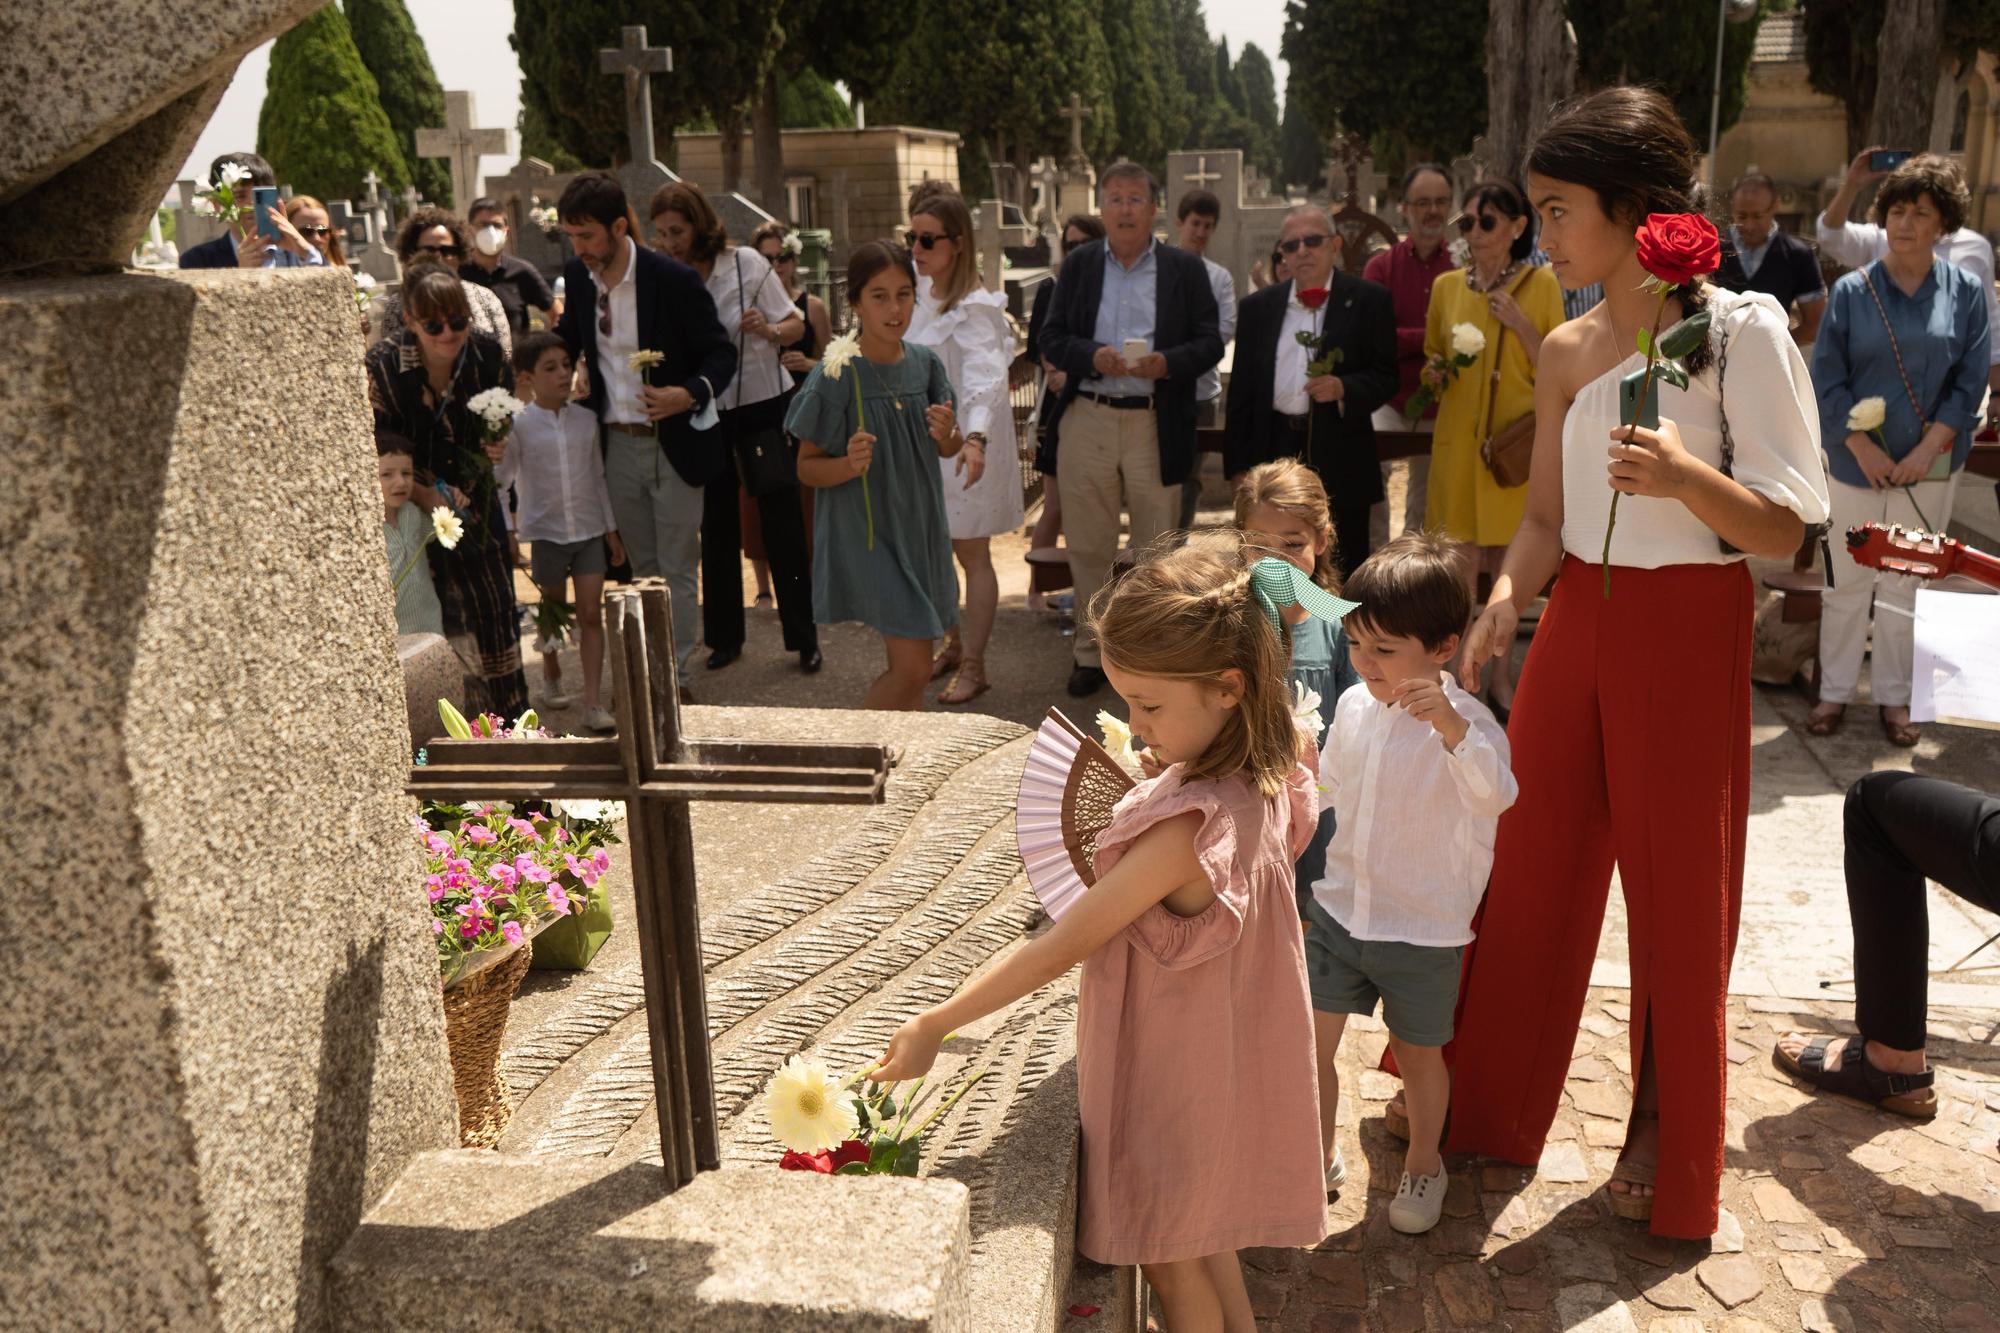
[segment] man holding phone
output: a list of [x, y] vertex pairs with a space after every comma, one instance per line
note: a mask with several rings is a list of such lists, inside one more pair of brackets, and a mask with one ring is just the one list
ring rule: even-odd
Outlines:
[[[1848, 221], [1848, 215], [1863, 187], [1885, 176], [1912, 155], [1909, 151], [1873, 147], [1863, 150], [1852, 160], [1836, 195], [1816, 221], [1816, 238], [1823, 255], [1851, 268], [1859, 268], [1888, 254], [1889, 245], [1885, 228], [1871, 223]], [[1944, 235], [1933, 248], [1938, 257], [1969, 270], [1978, 281], [1985, 300], [1991, 336], [1988, 388], [1995, 390], [1986, 407], [1989, 422], [2000, 417], [2000, 297], [1995, 294], [1994, 249], [1984, 237], [1971, 228], [1961, 227]]]
[[181, 269], [224, 268], [282, 268], [324, 266], [324, 258], [285, 217], [279, 199], [274, 170], [266, 160], [251, 151], [223, 154], [212, 161], [209, 182], [220, 181], [225, 167], [236, 166], [249, 173], [233, 185], [236, 206], [242, 210], [233, 226], [221, 236], [190, 248], [179, 257]]

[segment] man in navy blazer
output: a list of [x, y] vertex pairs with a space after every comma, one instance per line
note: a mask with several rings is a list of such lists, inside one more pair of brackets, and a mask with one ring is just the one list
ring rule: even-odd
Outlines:
[[[576, 256], [565, 268], [565, 308], [556, 328], [574, 357], [586, 364], [590, 391], [582, 403], [599, 417], [609, 497], [635, 576], [665, 576], [670, 590], [677, 662], [685, 680], [697, 646], [697, 580], [704, 485], [724, 470], [727, 444], [714, 426], [713, 400], [736, 373], [736, 348], [725, 334], [706, 286], [695, 270], [638, 244], [624, 189], [609, 173], [591, 172], [573, 179], [558, 202], [557, 214]], [[641, 351], [659, 354], [656, 365], [635, 370], [630, 360]]]
[[266, 160], [253, 152], [231, 152], [217, 157], [212, 163], [208, 180], [211, 184], [220, 180], [225, 166], [235, 165], [245, 168], [250, 174], [234, 187], [237, 205], [244, 210], [239, 222], [217, 237], [189, 248], [180, 254], [179, 268], [188, 269], [255, 267], [263, 264], [266, 247], [261, 242], [252, 249], [246, 239], [256, 235], [256, 223], [251, 209], [253, 187], [276, 188], [275, 172]]
[[1130, 518], [1131, 546], [1140, 550], [1175, 527], [1182, 483], [1195, 467], [1197, 382], [1223, 355], [1218, 309], [1205, 265], [1198, 255], [1155, 242], [1156, 188], [1149, 171], [1121, 160], [1100, 177], [1100, 205], [1107, 239], [1078, 246], [1062, 264], [1041, 337], [1040, 355], [1065, 372], [1060, 467], [1064, 529], [1079, 616], [1069, 694], [1085, 698], [1105, 685], [1099, 649], [1083, 612], [1106, 579], [1118, 548], [1122, 496]]

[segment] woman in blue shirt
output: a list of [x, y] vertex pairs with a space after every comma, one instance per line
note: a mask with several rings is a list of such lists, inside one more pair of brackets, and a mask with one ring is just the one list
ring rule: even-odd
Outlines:
[[[1937, 240], [1963, 226], [1970, 197], [1957, 165], [1927, 153], [1911, 159], [1886, 178], [1873, 204], [1873, 217], [1887, 231], [1888, 254], [1835, 282], [1815, 347], [1812, 368], [1830, 474], [1831, 513], [1835, 534], [1869, 521], [1893, 522], [1939, 532], [1948, 524], [1957, 476], [1965, 463], [1986, 382], [1991, 334], [1978, 278], [1932, 253]], [[1848, 557], [1844, 541], [1834, 540], [1832, 587], [1824, 596], [1819, 649], [1819, 702], [1806, 722], [1809, 733], [1826, 736], [1837, 730], [1856, 691], [1874, 603], [1872, 693], [1885, 735], [1897, 746], [1915, 746], [1920, 736], [1908, 713], [1912, 687], [1914, 579], [1864, 568]], [[1880, 420], [1874, 430], [1849, 428], [1857, 403], [1864, 406], [1857, 424]], [[1869, 412], [1869, 399], [1879, 400], [1881, 412]]]

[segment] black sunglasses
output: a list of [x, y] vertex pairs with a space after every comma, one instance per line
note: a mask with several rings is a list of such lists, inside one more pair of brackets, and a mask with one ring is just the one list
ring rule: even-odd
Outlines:
[[920, 233], [913, 230], [905, 232], [907, 246], [914, 248], [921, 248], [927, 251], [932, 249], [941, 241], [953, 239], [951, 233]]
[[1500, 224], [1500, 220], [1492, 215], [1482, 214], [1475, 217], [1471, 215], [1461, 215], [1457, 221], [1457, 227], [1461, 234], [1469, 234], [1476, 224], [1481, 231], [1488, 232], [1495, 230]]
[[1298, 252], [1301, 246], [1312, 249], [1317, 249], [1332, 238], [1327, 233], [1314, 233], [1284, 240], [1279, 245], [1277, 250], [1288, 255]]
[[323, 237], [331, 234], [332, 230], [331, 226], [301, 226], [296, 228], [302, 235]]
[[614, 330], [610, 310], [610, 294], [608, 290], [600, 286], [597, 294], [598, 328], [601, 337], [609, 338]]
[[422, 245], [416, 248], [418, 254], [434, 254], [454, 259], [462, 258], [464, 254], [464, 248], [456, 244], [448, 245]]
[[421, 326], [426, 333], [433, 337], [442, 336], [447, 326], [455, 333], [462, 333], [468, 328], [469, 320], [467, 316], [459, 315], [444, 321], [433, 319], [425, 321]]

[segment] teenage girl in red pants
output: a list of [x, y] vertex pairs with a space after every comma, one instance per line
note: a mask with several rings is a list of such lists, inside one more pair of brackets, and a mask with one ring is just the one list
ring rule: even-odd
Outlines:
[[[1752, 585], [1740, 552], [1787, 557], [1828, 510], [1813, 389], [1776, 301], [1688, 284], [1666, 302], [1659, 329], [1706, 305], [1714, 317], [1708, 346], [1687, 358], [1691, 388], [1660, 386], [1658, 430], [1620, 427], [1619, 378], [1644, 364], [1635, 340], [1660, 307], [1635, 254], [1634, 232], [1650, 214], [1688, 213], [1698, 153], [1665, 98], [1623, 86], [1588, 95], [1556, 113], [1527, 157], [1528, 196], [1542, 219], [1541, 244], [1566, 289], [1603, 283], [1605, 301], [1547, 335], [1537, 379], [1537, 428], [1526, 516], [1466, 645], [1467, 683], [1514, 643], [1520, 611], [1555, 578], [1522, 678], [1509, 732], [1521, 798], [1500, 822], [1489, 894], [1463, 970], [1448, 1148], [1536, 1164], [1558, 1108], [1616, 861], [1630, 918], [1634, 1114], [1610, 1187], [1612, 1209], [1669, 1237], [1707, 1237], [1716, 1227], [1724, 1132], [1726, 993], [1740, 906], [1747, 805]], [[1613, 490], [1620, 492], [1607, 598], [1602, 560]], [[1734, 468], [1725, 473], [1720, 393], [1726, 402]]]

